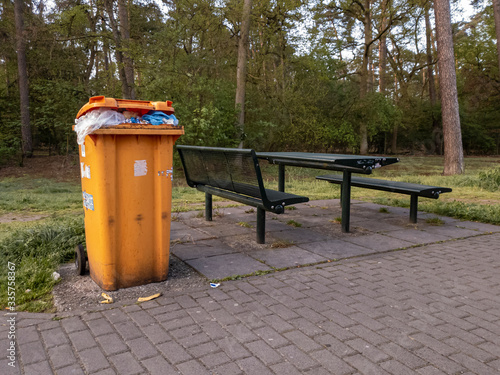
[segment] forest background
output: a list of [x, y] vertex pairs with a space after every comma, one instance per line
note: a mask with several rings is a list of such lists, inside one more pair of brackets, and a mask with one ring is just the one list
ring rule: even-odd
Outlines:
[[[47, 150], [51, 155], [76, 152], [76, 138], [71, 128], [76, 114], [91, 96], [99, 95], [156, 101], [171, 100], [185, 133], [177, 143], [235, 147], [241, 144], [262, 151], [360, 152], [360, 128], [366, 125], [368, 152], [386, 154], [422, 153], [441, 155], [443, 151], [438, 64], [433, 6], [431, 0], [252, 0], [246, 54], [246, 86], [244, 129], [239, 129], [237, 119], [241, 104], [234, 106], [237, 87], [238, 47], [244, 31], [244, 1], [230, 0], [70, 0], [36, 1], [0, 0], [0, 165], [23, 155], [22, 110], [16, 49], [25, 48], [29, 112], [29, 122], [34, 150]], [[479, 0], [472, 3], [472, 18], [452, 24], [463, 147], [465, 154], [500, 154], [500, 81], [492, 2]], [[16, 29], [14, 2], [23, 4], [23, 19]], [[460, 3], [454, 3], [451, 12], [461, 12]]]

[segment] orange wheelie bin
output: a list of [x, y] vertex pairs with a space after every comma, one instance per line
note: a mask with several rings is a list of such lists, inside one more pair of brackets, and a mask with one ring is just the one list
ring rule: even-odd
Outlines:
[[[168, 274], [173, 170], [173, 149], [175, 141], [184, 133], [184, 128], [170, 124], [153, 125], [143, 123], [126, 123], [102, 127], [85, 136], [83, 144], [79, 146], [82, 191], [85, 216], [86, 247], [91, 277], [103, 290], [112, 290], [166, 280]], [[140, 117], [152, 111], [169, 115], [173, 114], [172, 102], [155, 102], [107, 98], [102, 96], [90, 98], [77, 114], [77, 119], [95, 110], [103, 108], [114, 111], [131, 113]], [[85, 258], [80, 254], [80, 264], [85, 265]]]

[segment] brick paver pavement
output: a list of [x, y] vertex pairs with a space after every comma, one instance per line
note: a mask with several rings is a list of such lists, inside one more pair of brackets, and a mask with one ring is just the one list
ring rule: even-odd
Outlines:
[[218, 288], [198, 291], [194, 293], [165, 295], [153, 301], [53, 319], [55, 315], [20, 313], [16, 316], [15, 369], [9, 366], [9, 326], [6, 316], [0, 328], [0, 374], [193, 374], [287, 374], [406, 374], [500, 374], [500, 233], [481, 235], [392, 252], [381, 253], [224, 283]]

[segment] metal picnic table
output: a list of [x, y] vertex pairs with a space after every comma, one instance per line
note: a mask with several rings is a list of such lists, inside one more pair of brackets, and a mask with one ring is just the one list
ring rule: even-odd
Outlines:
[[267, 160], [270, 164], [278, 164], [279, 168], [279, 181], [278, 190], [284, 192], [285, 188], [285, 166], [289, 166], [339, 171], [343, 172], [343, 179], [341, 187], [342, 191], [341, 197], [342, 217], [341, 225], [343, 233], [349, 232], [350, 218], [351, 177], [351, 173], [371, 174], [373, 169], [385, 166], [399, 162], [399, 158], [389, 157], [353, 155], [299, 152], [256, 152], [258, 158]]

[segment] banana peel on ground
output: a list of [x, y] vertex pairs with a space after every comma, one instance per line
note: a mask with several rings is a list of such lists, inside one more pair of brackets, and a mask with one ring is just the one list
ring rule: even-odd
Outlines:
[[144, 302], [149, 301], [153, 299], [157, 298], [161, 296], [161, 293], [159, 293], [146, 297], [142, 297], [138, 298], [138, 302]]
[[110, 304], [114, 302], [113, 298], [109, 295], [108, 294], [103, 292], [101, 295], [106, 299], [102, 301], [99, 302], [102, 304]]

